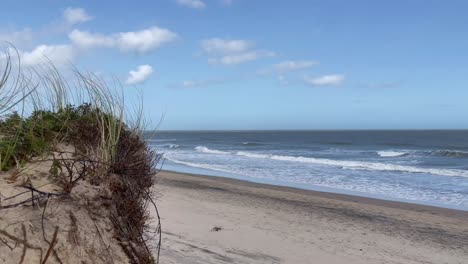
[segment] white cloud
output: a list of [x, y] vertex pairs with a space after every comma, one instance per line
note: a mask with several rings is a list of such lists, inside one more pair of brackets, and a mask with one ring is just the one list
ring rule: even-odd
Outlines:
[[236, 39], [232, 39], [213, 38], [209, 39], [206, 39], [201, 42], [201, 47], [205, 54], [209, 56], [208, 62], [212, 64], [233, 65], [241, 64], [242, 63], [256, 60], [260, 58], [275, 56], [275, 53], [270, 51], [264, 50], [256, 50], [254, 42], [248, 40]]
[[273, 65], [273, 69], [279, 72], [284, 72], [301, 70], [306, 69], [319, 64], [319, 62], [315, 61], [284, 61], [277, 64]]
[[126, 83], [129, 84], [138, 84], [143, 82], [146, 81], [153, 72], [153, 70], [151, 66], [149, 65], [139, 65], [135, 71], [131, 70], [129, 73], [129, 77], [127, 79]]
[[276, 55], [272, 52], [266, 51], [248, 51], [250, 52], [232, 54], [228, 55], [225, 55], [218, 58], [213, 58], [209, 59], [209, 62], [213, 64], [221, 64], [229, 66], [231, 65], [235, 65], [247, 62], [256, 60], [260, 58], [266, 57], [270, 57]]
[[115, 44], [115, 40], [113, 37], [107, 36], [100, 34], [95, 34], [84, 31], [77, 30], [75, 29], [69, 34], [69, 38], [72, 42], [75, 45], [80, 48], [84, 48], [107, 47], [113, 47]]
[[127, 32], [119, 33], [117, 39], [118, 45], [120, 49], [125, 50], [134, 50], [142, 53], [158, 48], [162, 45], [169, 42], [173, 41], [177, 38], [177, 34], [167, 29], [161, 28], [155, 26], [144, 30], [133, 32]]
[[190, 88], [188, 87], [193, 87], [199, 85], [200, 82], [199, 81], [189, 80], [185, 80], [181, 82], [180, 86], [183, 87]]
[[105, 47], [109, 48], [114, 47], [118, 48], [123, 51], [135, 51], [140, 53], [144, 53], [158, 48], [163, 45], [176, 39], [177, 38], [177, 34], [167, 29], [157, 27], [157, 25], [143, 30], [127, 32], [123, 32], [107, 35], [92, 33], [86, 31], [74, 30], [68, 35], [73, 44], [81, 48], [92, 48]]
[[21, 63], [28, 66], [32, 66], [40, 64], [52, 62], [55, 65], [62, 65], [68, 63], [74, 59], [76, 54], [75, 51], [71, 45], [39, 45], [31, 51], [27, 52], [23, 51], [18, 51], [21, 59]]
[[33, 31], [29, 28], [25, 28], [23, 29], [18, 31], [14, 31], [10, 32], [0, 33], [0, 41], [5, 41], [11, 43], [16, 46], [27, 44], [31, 43], [33, 39], [34, 35]]
[[307, 84], [315, 86], [336, 86], [342, 84], [345, 78], [344, 75], [335, 74], [333, 75], [326, 75], [314, 78], [306, 76], [305, 75], [304, 80]]
[[212, 84], [211, 81], [203, 80], [184, 80], [178, 85], [175, 86], [177, 87], [190, 88], [204, 86]]
[[203, 50], [208, 53], [225, 53], [244, 52], [254, 46], [253, 42], [246, 40], [233, 40], [217, 38], [212, 38], [201, 41], [201, 45]]
[[67, 22], [71, 25], [77, 24], [89, 21], [93, 19], [93, 17], [88, 14], [87, 13], [83, 8], [74, 8], [70, 7], [64, 10], [63, 16]]
[[276, 64], [274, 64], [266, 68], [262, 69], [258, 71], [258, 74], [263, 75], [277, 74], [281, 75], [290, 72], [304, 70], [310, 68], [314, 66], [319, 65], [319, 62], [317, 61], [306, 60], [298, 61], [287, 60]]
[[13, 44], [17, 49], [30, 50], [48, 38], [55, 38], [59, 35], [64, 34], [69, 31], [71, 27], [77, 24], [85, 22], [94, 19], [82, 8], [74, 8], [70, 7], [63, 10], [62, 19], [52, 21], [45, 25], [34, 25], [34, 31], [30, 28], [26, 27], [20, 30], [11, 29], [9, 30], [0, 32], [0, 41], [5, 41]]
[[215, 79], [195, 80], [185, 80], [179, 83], [171, 85], [168, 87], [175, 88], [191, 88], [204, 87], [216, 85], [221, 85], [229, 81], [228, 79], [224, 79], [218, 78], [219, 79]]
[[203, 1], [199, 0], [176, 0], [176, 2], [180, 5], [185, 6], [191, 8], [198, 9], [202, 9], [206, 7], [206, 5]]

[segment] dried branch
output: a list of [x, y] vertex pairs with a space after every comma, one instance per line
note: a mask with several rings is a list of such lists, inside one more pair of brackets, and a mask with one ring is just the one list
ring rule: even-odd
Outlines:
[[[2, 235], [13, 241], [17, 244], [22, 244], [23, 246], [23, 252], [19, 263], [23, 263], [26, 254], [26, 250], [29, 249], [39, 250], [42, 257], [42, 248], [38, 247], [35, 246], [27, 242], [27, 236], [26, 229], [24, 224], [22, 224], [23, 238], [23, 239], [18, 238], [10, 234], [4, 230], [0, 230], [0, 235]], [[3, 243], [4, 241], [5, 240], [1, 239], [0, 239]], [[11, 247], [8, 248], [12, 249]]]
[[17, 244], [16, 242], [14, 247], [13, 247], [8, 244], [8, 243], [9, 242], [4, 239], [0, 237], [0, 241], [8, 247], [12, 251], [16, 248]]
[[58, 234], [58, 225], [55, 229], [53, 236], [52, 242], [51, 242], [46, 254], [44, 258], [41, 263], [41, 264], [45, 264], [51, 253], [58, 240], [57, 236]]
[[[50, 249], [51, 248], [53, 248], [52, 244], [54, 240], [54, 238], [52, 239], [52, 243], [46, 238], [45, 233], [45, 228], [44, 224], [45, 214], [49, 200], [50, 196], [47, 196], [47, 199], [44, 206], [41, 218], [41, 225], [43, 238], [49, 245], [49, 251]], [[62, 263], [61, 259], [59, 258], [58, 254], [54, 248], [53, 251], [54, 256], [59, 263]], [[58, 227], [56, 227], [56, 232], [58, 231]], [[55, 238], [55, 234], [54, 232], [54, 236]], [[45, 257], [48, 258], [48, 256]], [[50, 254], [49, 252], [47, 253]]]
[[[26, 245], [24, 245], [23, 250], [21, 257], [19, 264], [23, 263], [24, 259], [26, 255], [27, 248]], [[26, 229], [24, 224], [23, 223], [22, 228], [24, 240], [25, 241], [27, 241], [27, 234]]]
[[[68, 193], [55, 193], [42, 191], [35, 188], [29, 183], [26, 185], [21, 185], [17, 186], [20, 187], [29, 190], [7, 198], [3, 200], [8, 200], [19, 196], [26, 193], [31, 192], [31, 198], [12, 204], [4, 206], [0, 205], [0, 210], [12, 208], [31, 202], [33, 202], [32, 203], [34, 207], [34, 201], [35, 201], [39, 202], [42, 198], [46, 197], [55, 196], [61, 196], [68, 195]], [[39, 193], [37, 195], [33, 194], [35, 193]]]
[[28, 243], [26, 240], [18, 238], [10, 234], [4, 230], [1, 230], [0, 228], [0, 235], [4, 235], [5, 236], [11, 240], [15, 241], [17, 243], [25, 245], [28, 248], [38, 250], [43, 250], [39, 247], [36, 247]]

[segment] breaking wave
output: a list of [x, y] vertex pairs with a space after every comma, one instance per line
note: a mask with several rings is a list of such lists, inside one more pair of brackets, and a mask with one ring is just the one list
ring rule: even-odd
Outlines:
[[196, 150], [200, 152], [212, 154], [230, 154], [230, 152], [222, 151], [218, 150], [210, 149], [204, 146], [199, 146], [195, 147], [195, 149]]
[[425, 173], [443, 176], [451, 176], [468, 177], [468, 171], [465, 170], [449, 169], [424, 168], [411, 166], [400, 165], [384, 163], [374, 162], [351, 161], [345, 160], [336, 160], [320, 158], [316, 158], [297, 156], [299, 157], [293, 156], [271, 155], [245, 152], [237, 152], [237, 155], [253, 158], [266, 158], [274, 160], [294, 162], [309, 163], [323, 165], [336, 166], [347, 169], [382, 171], [394, 171], [412, 173]]
[[381, 157], [394, 157], [405, 156], [409, 154], [405, 152], [389, 151], [378, 151], [377, 154]]
[[[394, 164], [377, 162], [370, 162], [346, 160], [338, 160], [322, 158], [318, 158], [298, 156], [294, 156], [278, 155], [258, 153], [244, 151], [232, 152], [210, 149], [204, 146], [198, 146], [194, 148], [200, 152], [211, 154], [244, 156], [243, 157], [259, 159], [268, 159], [289, 162], [294, 162], [314, 164], [339, 167], [346, 169], [358, 170], [379, 171], [401, 172], [408, 173], [422, 173], [443, 176], [468, 177], [468, 170], [452, 169], [448, 169], [428, 168]], [[405, 152], [387, 151], [379, 151], [378, 154], [383, 157], [397, 157], [409, 154]], [[203, 165], [207, 166], [209, 165], [205, 164]]]

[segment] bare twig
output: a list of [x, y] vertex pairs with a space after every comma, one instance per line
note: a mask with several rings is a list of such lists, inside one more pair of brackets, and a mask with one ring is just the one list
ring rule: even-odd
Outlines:
[[21, 187], [30, 190], [34, 192], [36, 192], [42, 195], [53, 196], [60, 196], [67, 195], [67, 193], [59, 193], [47, 192], [39, 190], [35, 188], [30, 185], [21, 185], [18, 187]]
[[[13, 204], [2, 206], [0, 204], [0, 210], [5, 209], [13, 208], [27, 203], [30, 202], [38, 201], [42, 198], [46, 197], [55, 196], [61, 196], [68, 195], [68, 193], [56, 193], [41, 191], [35, 188], [30, 185], [20, 185], [19, 187], [23, 188], [28, 189], [28, 191], [9, 197], [3, 200], [8, 200], [31, 191], [32, 197], [22, 201]], [[35, 195], [34, 194], [35, 192], [39, 194]]]
[[8, 247], [12, 251], [16, 248], [17, 244], [16, 242], [14, 247], [10, 246], [6, 240], [0, 237], [0, 241]]
[[[23, 252], [21, 256], [20, 262], [19, 262], [20, 264], [23, 263], [24, 259], [26, 255], [27, 248], [26, 243], [23, 248]], [[27, 234], [26, 229], [24, 224], [23, 223], [22, 228], [24, 240], [25, 241], [27, 241]]]
[[[59, 263], [62, 263], [61, 259], [59, 258], [58, 254], [55, 249], [54, 250], [53, 248], [52, 243], [54, 242], [54, 238], [53, 237], [52, 242], [49, 242], [45, 235], [45, 229], [44, 222], [46, 209], [49, 202], [50, 197], [48, 194], [43, 210], [41, 218], [41, 225], [43, 238], [49, 245], [49, 251], [52, 247], [52, 251], [54, 255], [54, 256]], [[56, 232], [58, 232], [58, 227], [56, 227]], [[55, 234], [54, 232], [54, 236], [55, 238]], [[48, 258], [48, 256], [45, 257]], [[49, 252], [47, 253], [50, 254]]]
[[45, 236], [45, 232], [44, 221], [45, 214], [49, 199], [49, 197], [48, 195], [46, 202], [45, 202], [41, 218], [41, 225], [43, 238], [46, 242], [47, 240]]
[[41, 263], [41, 264], [45, 264], [50, 255], [53, 250], [54, 247], [58, 240], [57, 236], [58, 234], [58, 225], [55, 229], [53, 236], [52, 242], [51, 242], [44, 258]]
[[156, 263], [159, 263], [160, 251], [162, 243], [162, 229], [161, 220], [160, 216], [159, 211], [155, 202], [151, 196], [149, 192], [146, 193], [147, 197], [147, 200], [152, 204], [156, 214], [157, 220], [157, 224], [155, 234], [158, 234], [159, 238], [158, 239], [157, 250], [156, 259]]
[[0, 207], [0, 210], [12, 208], [25, 204], [31, 202], [34, 198], [34, 200], [37, 199], [44, 197], [44, 195], [37, 195], [32, 198], [30, 198], [20, 202]]
[[36, 247], [28, 243], [26, 240], [18, 238], [12, 235], [5, 231], [0, 229], [0, 235], [4, 235], [5, 236], [11, 240], [15, 241], [17, 243], [25, 245], [28, 249], [29, 248], [37, 250], [43, 250], [39, 247]]

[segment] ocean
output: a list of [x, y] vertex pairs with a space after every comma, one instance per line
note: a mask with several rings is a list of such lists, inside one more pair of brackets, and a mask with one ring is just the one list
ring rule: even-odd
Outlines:
[[274, 131], [204, 132], [199, 131], [181, 132], [160, 131], [147, 140], [152, 147], [163, 154], [165, 159], [162, 169], [172, 171], [219, 176], [306, 189], [357, 195], [376, 198], [468, 210], [468, 130], [442, 130], [440, 131]]

